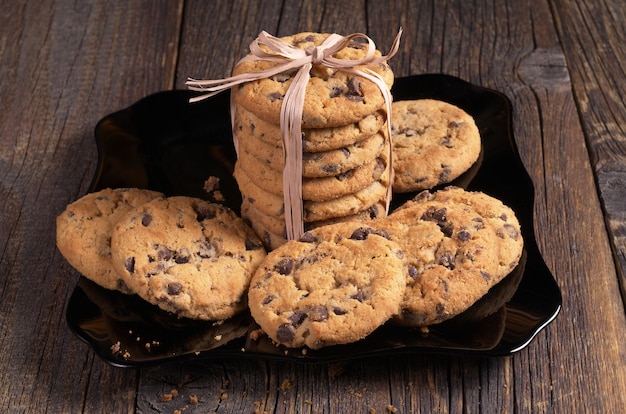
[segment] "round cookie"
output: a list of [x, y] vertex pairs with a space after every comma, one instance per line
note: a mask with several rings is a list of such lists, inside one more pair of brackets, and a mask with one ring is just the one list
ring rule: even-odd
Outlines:
[[111, 233], [117, 221], [121, 217], [132, 209], [154, 199], [165, 197], [161, 193], [144, 189], [128, 188], [111, 189], [107, 188], [84, 196], [67, 206], [64, 212], [56, 218], [56, 241], [58, 249], [70, 264], [83, 275], [104, 288], [130, 293], [129, 289], [122, 281], [113, 268], [111, 261]]
[[[331, 200], [366, 188], [374, 182], [379, 180], [382, 174], [387, 168], [386, 164], [387, 154], [382, 154], [367, 164], [334, 176], [315, 178], [302, 178], [302, 199], [319, 202]], [[260, 160], [254, 157], [248, 157], [237, 161], [235, 171], [239, 169], [243, 170], [253, 183], [264, 190], [282, 197], [283, 189], [283, 173], [269, 168]]]
[[[385, 198], [389, 183], [389, 166], [381, 176], [380, 180], [373, 183], [366, 188], [357, 192], [326, 201], [318, 202], [305, 200], [303, 204], [304, 222], [316, 221], [353, 214], [368, 208]], [[254, 184], [241, 168], [236, 168], [234, 174], [243, 198], [247, 200], [259, 210], [269, 215], [284, 218], [284, 210], [283, 197], [267, 192]]]
[[403, 294], [406, 269], [399, 246], [380, 231], [359, 223], [341, 223], [318, 228], [306, 233], [299, 241], [290, 241], [268, 254], [267, 258], [254, 274], [248, 296], [252, 316], [270, 338], [277, 343], [290, 347], [306, 346], [316, 349], [331, 345], [351, 343], [362, 339], [397, 313], [400, 300]]
[[437, 185], [448, 183], [459, 176], [475, 163], [481, 151], [481, 138], [477, 127], [472, 117], [460, 108], [442, 101], [429, 99], [401, 101], [394, 102], [392, 108], [391, 128], [393, 147], [393, 163], [395, 175], [392, 188], [397, 192], [409, 192], [432, 188]]
[[[383, 95], [377, 85], [372, 81], [345, 71], [314, 65], [310, 72], [311, 76], [306, 88], [302, 117], [302, 128], [321, 128], [334, 127], [354, 123], [384, 107], [385, 103]], [[269, 123], [280, 124], [280, 115], [283, 99], [295, 76], [297, 68], [266, 78], [244, 83], [233, 89], [235, 102]], [[303, 50], [320, 45], [330, 34], [325, 34], [305, 32], [281, 38], [286, 42]], [[352, 40], [345, 48], [335, 53], [333, 58], [355, 60], [366, 58], [368, 44]], [[278, 63], [258, 60], [243, 60], [234, 67], [233, 75], [257, 72], [275, 67]], [[365, 70], [379, 74], [388, 88], [392, 86], [394, 78], [393, 73], [386, 62], [373, 65], [355, 66], [356, 70]], [[381, 53], [377, 50], [373, 57], [380, 57]]]
[[[320, 152], [302, 152], [302, 177], [307, 178], [316, 178], [333, 176], [344, 173], [373, 161], [379, 156], [385, 147], [385, 137], [379, 132], [366, 139], [338, 149]], [[252, 157], [259, 161], [251, 160], [252, 165], [260, 162], [265, 166], [282, 175], [284, 167], [284, 153], [282, 145], [278, 146], [266, 143], [260, 140], [246, 139], [239, 139], [239, 160], [245, 164]]]
[[404, 297], [401, 306], [401, 312], [393, 321], [406, 326], [426, 326], [442, 322], [455, 316], [466, 310], [489, 291], [502, 277], [496, 277], [499, 249], [499, 239], [493, 229], [485, 224], [481, 215], [470, 207], [465, 205], [435, 201], [429, 201], [396, 211], [386, 218], [375, 221], [375, 225], [387, 232], [393, 240], [399, 243], [404, 252], [409, 268]]
[[246, 292], [252, 275], [266, 254], [261, 242], [253, 231], [234, 213], [224, 206], [189, 197], [179, 196], [153, 201], [133, 210], [123, 217], [113, 230], [111, 243], [113, 263], [117, 271], [130, 287], [143, 299], [181, 317], [208, 320], [222, 320], [233, 316], [246, 307]]
[[[245, 221], [250, 225], [265, 244], [266, 249], [273, 250], [287, 241], [285, 222], [282, 218], [270, 216], [260, 211], [246, 199], [244, 199], [241, 206], [241, 214]], [[384, 200], [362, 211], [347, 216], [330, 218], [329, 219], [304, 223], [304, 227], [305, 231], [326, 225], [350, 221], [364, 223], [369, 222], [379, 217], [384, 217], [386, 214]]]
[[411, 208], [417, 204], [422, 204], [437, 201], [450, 204], [457, 203], [470, 207], [483, 217], [485, 223], [493, 228], [499, 239], [499, 245], [498, 268], [495, 275], [499, 277], [503, 277], [512, 271], [517, 265], [522, 254], [524, 244], [520, 224], [513, 210], [498, 199], [478, 191], [468, 191], [458, 187], [451, 186], [432, 193], [425, 190], [398, 208], [398, 210]]
[[[386, 115], [384, 111], [376, 111], [353, 123], [336, 127], [306, 129], [302, 129], [302, 138], [303, 152], [318, 152], [338, 149], [366, 139], [383, 129], [386, 121]], [[254, 141], [261, 141], [267, 144], [280, 147], [283, 145], [280, 124], [274, 124], [264, 121], [240, 105], [236, 110], [233, 129], [239, 141], [250, 139]]]

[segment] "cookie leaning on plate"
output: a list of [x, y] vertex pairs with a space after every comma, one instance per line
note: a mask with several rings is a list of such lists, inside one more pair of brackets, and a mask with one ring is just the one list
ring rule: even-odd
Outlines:
[[112, 290], [118, 290], [125, 293], [131, 293], [114, 269], [111, 260], [111, 248], [110, 243], [111, 233], [118, 219], [134, 208], [154, 199], [163, 198], [163, 194], [155, 191], [132, 188], [113, 189], [107, 188], [84, 196], [70, 204], [66, 208], [56, 219], [56, 241], [58, 249], [70, 264], [84, 276], [103, 287]]
[[346, 222], [318, 228], [306, 233], [299, 241], [291, 240], [270, 253], [254, 275], [249, 292], [249, 306], [253, 317], [267, 335], [275, 342], [290, 347], [307, 346], [312, 349], [358, 341], [366, 336], [398, 312], [399, 302], [404, 292], [406, 267], [402, 258], [403, 253], [398, 244], [388, 239], [385, 233], [373, 227], [359, 223]]
[[251, 229], [233, 212], [222, 205], [209, 203], [195, 198], [179, 196], [153, 201], [133, 210], [119, 221], [112, 233], [111, 246], [113, 263], [116, 269], [133, 291], [145, 300], [175, 314], [193, 319], [220, 320], [229, 318], [246, 308], [246, 294], [251, 276], [266, 254], [261, 242]]
[[466, 310], [485, 294], [500, 278], [495, 276], [498, 266], [499, 240], [494, 229], [486, 225], [480, 214], [468, 206], [459, 204], [429, 201], [395, 211], [386, 218], [378, 220], [375, 225], [387, 231], [392, 239], [402, 246], [409, 268], [404, 296], [401, 306], [401, 311], [394, 321], [401, 325], [410, 326], [426, 326], [442, 322], [455, 316]]
[[[518, 221], [513, 211], [499, 200], [480, 192], [474, 192], [455, 187], [448, 187], [433, 193], [424, 191], [398, 208], [382, 221], [392, 227], [381, 224], [404, 248], [410, 265], [414, 268], [412, 278], [407, 279], [407, 292], [402, 306], [403, 310], [395, 320], [402, 325], [413, 326], [424, 326], [441, 322], [461, 313], [483, 296], [513, 270], [519, 262], [523, 249], [523, 242]], [[414, 238], [417, 231], [425, 232], [426, 225], [430, 225], [428, 236], [419, 236], [423, 242], [413, 242], [401, 234], [407, 234]], [[436, 224], [442, 232], [439, 236], [431, 223]], [[400, 224], [414, 228], [407, 230], [401, 228]]]
[[392, 131], [394, 176], [393, 189], [397, 192], [408, 192], [428, 189], [437, 185], [449, 183], [471, 167], [478, 159], [481, 149], [481, 137], [473, 118], [463, 110], [451, 104], [438, 100], [423, 99], [419, 100], [397, 101], [393, 103], [391, 131]]

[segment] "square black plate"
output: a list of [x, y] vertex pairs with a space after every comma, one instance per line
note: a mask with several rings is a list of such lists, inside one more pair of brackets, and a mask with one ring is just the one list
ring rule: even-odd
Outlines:
[[[183, 358], [260, 358], [307, 362], [329, 362], [402, 353], [466, 353], [491, 356], [509, 355], [525, 347], [560, 311], [562, 300], [560, 291], [537, 247], [533, 231], [534, 192], [532, 183], [520, 160], [512, 134], [510, 101], [500, 92], [473, 85], [452, 76], [437, 74], [426, 74], [396, 79], [392, 92], [395, 100], [430, 98], [443, 100], [458, 106], [473, 116], [481, 133], [483, 149], [476, 165], [452, 184], [472, 190], [482, 191], [501, 200], [515, 211], [521, 224], [525, 245], [525, 251], [519, 266], [468, 311], [449, 321], [429, 328], [428, 332], [385, 325], [363, 340], [349, 345], [334, 346], [314, 351], [276, 347], [266, 336], [255, 337], [256, 325], [248, 312], [219, 324], [179, 319], [135, 297], [104, 289], [81, 277], [68, 303], [66, 317], [71, 330], [94, 349], [105, 361], [120, 367], [136, 367]], [[231, 135], [228, 92], [191, 105], [188, 99], [196, 94], [182, 89], [150, 95], [125, 109], [107, 116], [96, 125], [95, 133], [100, 159], [89, 191], [95, 191], [108, 187], [133, 187], [154, 189], [169, 195], [187, 195], [209, 199], [202, 186], [209, 176], [218, 176], [226, 204], [238, 213], [241, 197], [232, 175], [235, 158]], [[393, 207], [415, 194], [394, 195]]]

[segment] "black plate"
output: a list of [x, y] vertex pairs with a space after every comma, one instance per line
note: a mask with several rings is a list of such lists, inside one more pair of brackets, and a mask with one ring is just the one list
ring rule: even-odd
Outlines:
[[[533, 185], [519, 158], [512, 133], [510, 101], [501, 93], [473, 85], [451, 76], [432, 74], [397, 79], [392, 92], [395, 100], [425, 98], [441, 99], [461, 107], [475, 118], [483, 139], [483, 151], [476, 165], [453, 183], [471, 190], [479, 190], [498, 198], [515, 210], [521, 223], [525, 244], [524, 256], [515, 270], [468, 311], [449, 321], [430, 328], [428, 332], [385, 325], [363, 340], [349, 345], [334, 346], [315, 351], [291, 350], [275, 346], [264, 336], [258, 338], [254, 335], [257, 327], [247, 312], [219, 325], [179, 319], [135, 297], [104, 289], [81, 277], [68, 303], [66, 317], [72, 331], [91, 346], [104, 360], [116, 366], [135, 367], [182, 358], [207, 358], [244, 357], [309, 362], [327, 362], [402, 353], [467, 353], [492, 356], [509, 355], [527, 346], [538, 332], [555, 318], [561, 307], [561, 292], [538, 250], [533, 232]], [[95, 132], [99, 153], [99, 164], [89, 191], [95, 191], [108, 187], [134, 187], [155, 189], [170, 195], [186, 195], [209, 198], [202, 185], [211, 175], [221, 177], [220, 188], [226, 199], [225, 203], [238, 212], [241, 198], [232, 174], [234, 160], [227, 93], [193, 104], [187, 102], [194, 92], [178, 90], [150, 95], [128, 108], [105, 117], [97, 124]], [[395, 206], [412, 195], [398, 195], [393, 197]]]

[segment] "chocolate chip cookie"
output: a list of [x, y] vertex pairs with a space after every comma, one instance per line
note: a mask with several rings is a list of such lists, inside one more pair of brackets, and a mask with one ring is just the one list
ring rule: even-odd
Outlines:
[[437, 185], [449, 183], [471, 167], [478, 159], [481, 149], [481, 140], [479, 131], [472, 117], [460, 108], [442, 101], [429, 99], [398, 101], [393, 103], [391, 127], [393, 146], [393, 160], [394, 172], [393, 191], [398, 192], [409, 192], [432, 188]]
[[313, 349], [359, 341], [398, 312], [398, 305], [404, 291], [406, 267], [404, 263], [402, 249], [382, 231], [359, 223], [341, 223], [318, 228], [306, 233], [299, 241], [292, 240], [270, 253], [254, 274], [248, 296], [251, 313], [255, 320], [273, 341], [289, 348], [307, 346]]
[[132, 209], [154, 199], [163, 198], [163, 194], [153, 191], [133, 188], [113, 189], [108, 188], [84, 196], [67, 206], [64, 212], [56, 218], [56, 241], [58, 249], [70, 264], [83, 275], [104, 288], [130, 293], [129, 289], [123, 282], [113, 268], [111, 261], [111, 233], [118, 219]]
[[467, 309], [485, 294], [495, 284], [502, 278], [497, 275], [498, 268], [499, 240], [494, 229], [488, 226], [479, 212], [466, 205], [431, 200], [421, 203], [416, 203], [407, 208], [395, 211], [386, 218], [376, 221], [375, 225], [387, 231], [391, 238], [400, 244], [404, 252], [409, 268], [404, 297], [401, 306], [401, 311], [394, 321], [402, 325], [411, 326], [426, 326], [442, 322], [459, 314]]
[[[326, 128], [352, 124], [385, 107], [383, 94], [375, 83], [365, 78], [343, 70], [314, 65], [310, 73], [311, 77], [307, 85], [302, 116], [302, 128]], [[237, 104], [245, 108], [267, 122], [279, 125], [281, 108], [284, 97], [294, 78], [297, 68], [263, 79], [244, 83], [233, 89], [234, 99]], [[305, 32], [281, 38], [287, 43], [303, 50], [320, 45], [330, 34]], [[333, 58], [356, 60], [365, 58], [367, 54], [367, 44], [352, 40], [347, 47], [336, 52]], [[276, 62], [256, 60], [246, 60], [237, 64], [233, 71], [234, 76], [244, 73], [258, 72], [276, 66]], [[388, 88], [392, 86], [394, 78], [393, 73], [386, 62], [378, 64], [354, 67], [360, 69], [379, 74]], [[380, 57], [381, 53], [377, 50], [373, 56]]]
[[246, 308], [246, 294], [251, 276], [267, 254], [256, 234], [234, 213], [222, 205], [209, 203], [195, 198], [179, 196], [153, 201], [133, 210], [123, 217], [113, 230], [111, 242], [113, 265], [133, 291], [145, 300], [179, 316], [195, 319], [220, 320], [231, 317]]

